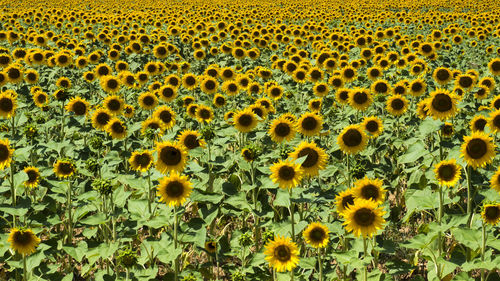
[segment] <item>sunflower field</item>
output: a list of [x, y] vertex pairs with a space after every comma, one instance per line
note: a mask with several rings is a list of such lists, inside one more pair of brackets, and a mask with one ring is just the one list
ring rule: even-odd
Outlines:
[[331, 0], [250, 1], [218, 0], [139, 1], [125, 0], [0, 0], [0, 280], [146, 280], [201, 281], [460, 280], [500, 280], [500, 118], [500, 2], [496, 0]]

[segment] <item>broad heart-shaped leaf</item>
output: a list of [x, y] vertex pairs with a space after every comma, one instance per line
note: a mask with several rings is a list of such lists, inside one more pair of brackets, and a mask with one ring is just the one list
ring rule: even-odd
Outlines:
[[102, 213], [98, 213], [94, 215], [93, 215], [82, 220], [81, 221], [82, 224], [93, 225], [98, 225], [103, 224], [107, 221], [106, 216]]
[[291, 202], [290, 201], [290, 195], [287, 189], [285, 189], [279, 188], [277, 191], [276, 197], [273, 203], [276, 206], [289, 207]]
[[310, 257], [302, 258], [299, 260], [299, 264], [297, 265], [301, 268], [306, 269], [313, 269], [317, 266], [316, 265], [317, 260], [316, 255], [314, 257]]
[[[437, 209], [439, 206], [439, 199], [436, 195], [437, 193], [431, 190], [430, 187], [426, 187], [426, 188], [422, 190], [410, 189], [407, 190], [405, 196], [407, 211], [404, 217], [403, 216], [403, 221], [407, 222], [414, 213], [425, 210], [433, 209]], [[445, 205], [456, 202], [460, 199], [458, 196], [454, 197], [453, 200], [446, 196], [445, 196], [443, 204]]]
[[405, 154], [399, 157], [398, 158], [398, 163], [403, 164], [415, 162], [421, 157], [429, 153], [426, 149], [422, 141], [418, 141], [409, 146]]
[[137, 200], [129, 200], [127, 204], [128, 204], [128, 209], [131, 215], [131, 219], [134, 220], [140, 221], [145, 219], [149, 217], [148, 210], [148, 203], [146, 199], [141, 199]]
[[481, 243], [482, 237], [481, 230], [477, 229], [473, 229], [457, 227], [458, 228], [453, 228], [451, 232], [455, 239], [462, 244], [467, 247], [475, 251], [479, 249], [481, 247]]
[[65, 246], [64, 245], [63, 250], [67, 253], [78, 262], [81, 262], [86, 253], [87, 253], [88, 249], [87, 243], [84, 241], [80, 241], [77, 247], [73, 247]]
[[[437, 264], [441, 266], [442, 270], [441, 271], [441, 277], [442, 277], [446, 276], [454, 271], [459, 265], [456, 264], [448, 261], [440, 257], [436, 258], [438, 259]], [[428, 275], [427, 277], [429, 281], [433, 280], [438, 281], [440, 280], [437, 275], [436, 272], [435, 267], [436, 269], [435, 263], [431, 260], [429, 260], [427, 265], [428, 271]]]
[[441, 127], [443, 123], [443, 122], [439, 120], [435, 120], [431, 118], [426, 118], [425, 120], [421, 122], [419, 128], [420, 136], [424, 137], [430, 134], [438, 131]]

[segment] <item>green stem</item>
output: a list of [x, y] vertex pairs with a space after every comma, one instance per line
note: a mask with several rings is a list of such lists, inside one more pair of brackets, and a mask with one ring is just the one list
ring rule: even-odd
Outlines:
[[323, 270], [322, 263], [321, 250], [319, 247], [317, 250], [318, 261], [319, 273], [319, 281], [323, 281]]
[[[178, 208], [174, 207], [174, 248], [176, 251], [178, 244], [177, 246], [178, 230], [178, 222], [177, 209]], [[177, 255], [174, 261], [174, 281], [178, 281], [179, 266], [178, 263], [178, 258]]]
[[152, 202], [152, 196], [151, 179], [151, 173], [149, 168], [148, 170], [148, 190], [147, 194], [148, 200], [148, 210], [151, 217], [152, 215], [152, 206], [151, 208]]
[[349, 155], [349, 154], [344, 154], [346, 155], [347, 167], [347, 174], [348, 186], [346, 187], [350, 188], [351, 184], [350, 166]]
[[292, 188], [289, 189], [290, 203], [289, 210], [291, 218], [291, 221], [292, 241], [295, 241], [295, 234], [294, 217], [294, 205], [292, 200], [292, 196], [293, 190]]
[[72, 204], [71, 198], [72, 194], [71, 189], [71, 180], [69, 180], [68, 183], [67, 199], [68, 223], [68, 241], [71, 245], [72, 241], [73, 228], [72, 223]]
[[[443, 210], [443, 193], [442, 186], [443, 185], [439, 184], [439, 200], [438, 219], [438, 223], [441, 227], [442, 222]], [[440, 257], [442, 253], [442, 234], [441, 229], [438, 233], [438, 253]]]
[[[365, 237], [363, 237], [364, 256], [364, 260], [365, 259], [368, 257], [367, 248], [367, 241]], [[364, 266], [364, 271], [363, 280], [366, 281], [367, 281], [367, 274], [368, 274], [367, 270], [367, 266]]]
[[[482, 224], [482, 233], [481, 256], [481, 260], [483, 263], [485, 258], [486, 242], [487, 238], [486, 233], [486, 226], [484, 222]], [[481, 281], [484, 281], [485, 279], [485, 275], [486, 271], [485, 269], [481, 269]]]
[[468, 227], [470, 228], [472, 224], [472, 208], [471, 187], [472, 189], [471, 180], [471, 170], [470, 166], [467, 166], [466, 169], [467, 189], [467, 213], [469, 218], [468, 221]]
[[23, 254], [23, 281], [27, 281], [28, 279], [28, 275], [26, 259], [26, 254]]
[[[16, 186], [15, 188], [14, 175], [15, 171], [14, 170], [14, 160], [13, 158], [10, 164], [10, 182], [11, 192], [12, 206], [15, 207], [17, 203]], [[13, 226], [16, 227], [16, 217], [17, 216], [13, 215]]]
[[62, 101], [61, 104], [61, 133], [60, 131], [61, 137], [61, 141], [64, 141], [64, 125], [65, 121], [64, 106], [64, 101]]

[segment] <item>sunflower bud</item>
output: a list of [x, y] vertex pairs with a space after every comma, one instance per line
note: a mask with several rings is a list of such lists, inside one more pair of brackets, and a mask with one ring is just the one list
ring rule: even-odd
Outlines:
[[113, 190], [113, 186], [111, 180], [107, 179], [96, 179], [92, 182], [91, 186], [92, 184], [93, 189], [97, 190], [101, 195], [110, 195]]
[[215, 137], [214, 128], [213, 126], [204, 126], [200, 131], [201, 134], [206, 141], [209, 141]]
[[27, 138], [31, 139], [35, 138], [38, 134], [38, 130], [36, 126], [35, 125], [30, 123], [31, 124], [27, 124], [23, 129], [23, 131]]
[[101, 150], [99, 149], [103, 148], [103, 139], [98, 136], [94, 136], [89, 140], [89, 144], [92, 149], [97, 150]]
[[190, 274], [184, 277], [183, 277], [182, 281], [195, 281], [197, 280], [193, 273], [190, 273]]
[[246, 247], [251, 245], [252, 243], [252, 233], [250, 232], [244, 232], [239, 238], [239, 242], [241, 246]]
[[3, 123], [4, 124], [0, 124], [0, 132], [9, 132], [9, 126], [7, 124]]
[[123, 251], [122, 251], [117, 258], [120, 264], [121, 264], [127, 268], [130, 268], [137, 264], [137, 254], [136, 252], [131, 250], [132, 249], [128, 249]]
[[99, 168], [99, 164], [97, 160], [93, 158], [89, 158], [85, 163], [86, 165], [86, 169], [91, 172], [96, 174]]
[[274, 235], [275, 236], [273, 231], [267, 230], [269, 231], [265, 231], [262, 235], [264, 244], [274, 239]]
[[246, 279], [246, 274], [240, 271], [235, 271], [232, 275], [232, 281], [245, 281]]

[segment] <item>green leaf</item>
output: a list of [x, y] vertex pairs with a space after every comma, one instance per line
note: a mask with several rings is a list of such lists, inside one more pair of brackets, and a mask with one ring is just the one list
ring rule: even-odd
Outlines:
[[411, 163], [416, 161], [421, 157], [429, 153], [426, 149], [422, 141], [417, 141], [409, 147], [406, 153], [398, 158], [398, 162], [402, 164]]
[[81, 221], [82, 224], [93, 225], [98, 225], [106, 223], [107, 220], [105, 215], [103, 213], [99, 213], [94, 215], [93, 215], [82, 220]]
[[280, 188], [277, 191], [276, 197], [273, 203], [275, 207], [276, 206], [289, 207], [291, 203], [290, 199], [290, 195], [288, 191], [288, 190]]
[[459, 228], [453, 228], [451, 232], [457, 241], [464, 245], [465, 246], [475, 251], [479, 249], [481, 246], [481, 242], [482, 236], [481, 231], [477, 229]]

